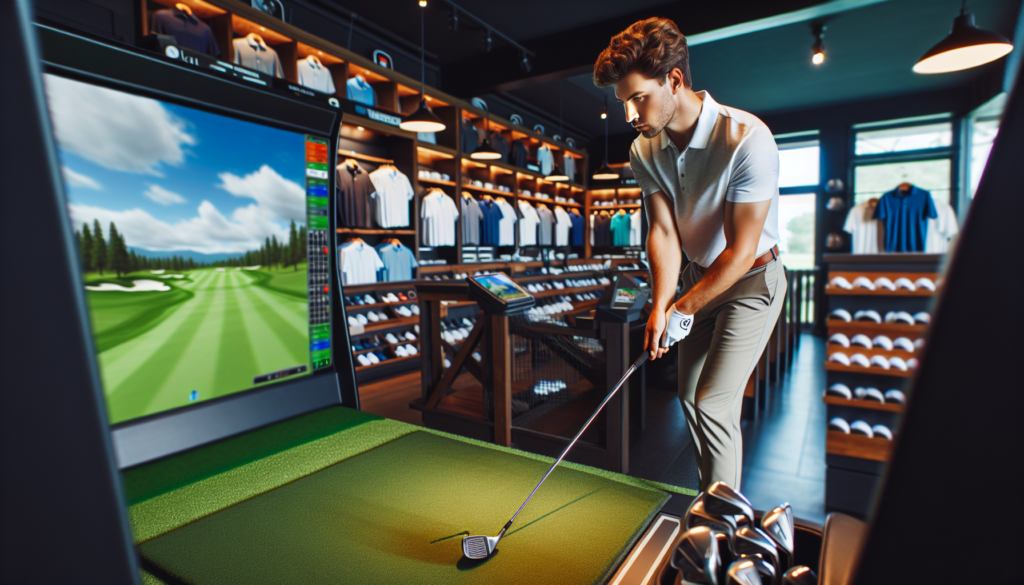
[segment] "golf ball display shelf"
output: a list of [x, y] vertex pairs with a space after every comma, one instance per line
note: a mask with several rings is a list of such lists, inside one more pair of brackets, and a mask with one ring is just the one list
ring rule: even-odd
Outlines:
[[[826, 287], [828, 342], [825, 361], [826, 383], [823, 391], [828, 421], [841, 417], [846, 424], [833, 425], [826, 433], [825, 456], [826, 464], [825, 511], [838, 510], [861, 517], [866, 516], [880, 478], [891, 458], [905, 399], [922, 355], [937, 284], [941, 284], [943, 255], [906, 253], [864, 255], [842, 254], [825, 255], [829, 281]], [[824, 392], [837, 384], [849, 390], [849, 398], [839, 392]], [[889, 399], [891, 389], [898, 391], [899, 401]]]

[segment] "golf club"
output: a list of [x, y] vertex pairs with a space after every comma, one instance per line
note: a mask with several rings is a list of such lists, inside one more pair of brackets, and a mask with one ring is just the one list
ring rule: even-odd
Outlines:
[[723, 516], [710, 514], [706, 510], [704, 502], [702, 498], [698, 497], [691, 504], [685, 516], [685, 528], [689, 529], [696, 526], [709, 526], [713, 531], [726, 533], [730, 539], [731, 539], [738, 527], [734, 516], [728, 515]]
[[779, 560], [778, 551], [773, 541], [766, 535], [758, 529], [749, 526], [745, 526], [737, 530], [733, 538], [733, 545], [732, 549], [735, 555], [760, 555], [771, 563], [775, 569], [777, 574], [779, 565]]
[[818, 581], [818, 577], [808, 566], [794, 566], [784, 573], [781, 580], [782, 585], [817, 585]]
[[474, 535], [464, 537], [462, 543], [464, 555], [468, 558], [477, 560], [487, 558], [492, 554], [514, 520], [548, 477], [560, 463], [604, 407], [628, 379], [647, 359], [649, 354], [645, 350], [637, 359], [608, 394], [572, 440], [559, 456], [531, 493], [512, 517], [503, 527], [497, 536], [493, 537]]
[[719, 581], [720, 558], [718, 552], [718, 541], [709, 527], [696, 527], [685, 532], [680, 538], [674, 551], [670, 562], [671, 566], [679, 570], [682, 581], [686, 583], [696, 583], [706, 585], [718, 585]]
[[761, 524], [763, 532], [769, 536], [775, 543], [780, 552], [780, 562], [779, 571], [785, 572], [791, 567], [794, 561], [794, 534], [795, 528], [792, 508], [788, 502], [769, 510], [762, 518]]
[[774, 566], [760, 556], [752, 555], [740, 555], [740, 559], [750, 560], [754, 562], [754, 565], [758, 572], [763, 582], [773, 585], [776, 583], [776, 570]]
[[754, 515], [751, 503], [741, 494], [733, 489], [723, 482], [719, 481], [710, 486], [706, 492], [704, 500], [704, 508], [706, 512], [716, 516], [735, 515], [743, 515], [747, 520], [748, 525], [754, 526]]
[[726, 534], [722, 532], [714, 532], [718, 545], [719, 557], [720, 561], [719, 566], [719, 583], [725, 583], [726, 579], [726, 572], [729, 566], [736, 560], [731, 549], [731, 538]]
[[759, 573], [753, 561], [749, 559], [742, 559], [736, 561], [730, 565], [727, 571], [725, 585], [762, 585], [762, 581]]

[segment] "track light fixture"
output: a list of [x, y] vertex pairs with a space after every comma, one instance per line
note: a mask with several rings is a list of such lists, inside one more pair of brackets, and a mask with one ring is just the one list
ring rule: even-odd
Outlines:
[[493, 44], [491, 30], [487, 29], [484, 33], [483, 43], [485, 52], [490, 52]]
[[924, 74], [944, 73], [972, 68], [998, 59], [1013, 51], [1013, 46], [1009, 40], [997, 33], [976, 28], [974, 15], [966, 12], [966, 0], [963, 0], [960, 15], [954, 19], [949, 35], [926, 52], [913, 67], [914, 72]]
[[826, 28], [824, 25], [818, 25], [814, 30], [815, 42], [812, 51], [812, 63], [815, 65], [821, 65], [825, 60], [824, 35]]
[[427, 5], [427, 0], [419, 0], [419, 6], [422, 7], [426, 7]]
[[602, 120], [606, 120], [607, 118], [608, 112], [607, 114], [607, 109], [603, 109], [600, 115], [600, 117]]

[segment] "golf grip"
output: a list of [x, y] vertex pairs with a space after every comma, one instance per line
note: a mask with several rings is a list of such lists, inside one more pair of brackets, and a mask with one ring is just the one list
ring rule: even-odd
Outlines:
[[648, 359], [648, 354], [645, 350], [626, 372], [613, 389], [604, 399], [566, 448], [562, 452], [557, 459], [520, 507], [510, 520], [505, 524], [505, 530], [509, 527], [521, 511], [548, 477], [560, 463], [604, 407], [617, 392], [631, 375]]

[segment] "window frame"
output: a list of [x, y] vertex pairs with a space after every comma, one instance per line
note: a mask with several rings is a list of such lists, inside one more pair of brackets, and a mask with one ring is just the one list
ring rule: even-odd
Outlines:
[[819, 150], [819, 171], [818, 182], [814, 184], [786, 187], [779, 187], [780, 196], [796, 194], [806, 194], [813, 191], [819, 198], [821, 194], [822, 151], [820, 134], [819, 130], [806, 131], [783, 134], [774, 136], [777, 146], [780, 151], [785, 149], [817, 146]]

